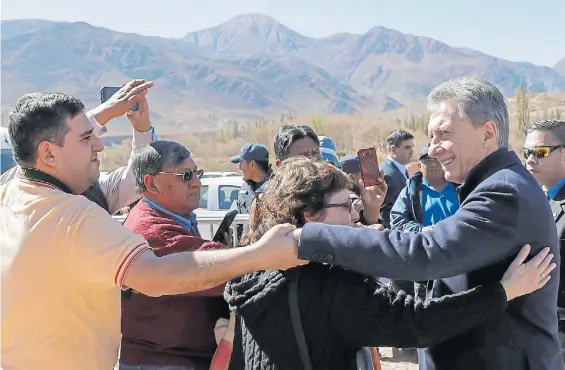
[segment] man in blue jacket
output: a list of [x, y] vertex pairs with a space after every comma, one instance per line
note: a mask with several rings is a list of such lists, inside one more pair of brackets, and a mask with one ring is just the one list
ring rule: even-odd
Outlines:
[[438, 222], [454, 214], [460, 206], [455, 185], [445, 179], [445, 174], [438, 160], [428, 155], [430, 145], [426, 144], [420, 149], [418, 166], [420, 170], [410, 177], [406, 186], [402, 190], [391, 211], [391, 228], [399, 230], [417, 232], [429, 230]]
[[354, 228], [309, 223], [302, 229], [297, 229], [293, 235], [298, 242], [298, 256], [303, 259], [339, 265], [368, 275], [415, 281], [422, 280], [442, 279], [432, 293], [436, 297], [459, 292], [499, 279], [523, 244], [530, 243], [534, 254], [549, 245], [557, 266], [549, 282], [543, 289], [510, 303], [507, 311], [469, 332], [459, 335], [431, 348], [427, 348], [425, 361], [420, 364], [420, 369], [455, 370], [563, 370], [558, 336], [557, 313], [560, 255], [556, 226], [546, 196], [537, 182], [514, 153], [508, 150], [509, 122], [508, 110], [501, 92], [489, 82], [463, 76], [440, 85], [428, 95], [428, 109], [431, 115], [428, 129], [431, 139], [430, 156], [439, 159], [448, 181], [464, 184], [457, 189], [461, 206], [454, 215], [436, 224], [432, 230], [416, 233], [393, 230], [378, 231], [367, 228]]

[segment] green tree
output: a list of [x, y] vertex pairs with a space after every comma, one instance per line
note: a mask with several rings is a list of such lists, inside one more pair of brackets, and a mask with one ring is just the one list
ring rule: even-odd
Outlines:
[[516, 94], [516, 117], [518, 125], [520, 132], [524, 132], [527, 128], [529, 124], [530, 120], [530, 112], [529, 99], [523, 86], [521, 82]]

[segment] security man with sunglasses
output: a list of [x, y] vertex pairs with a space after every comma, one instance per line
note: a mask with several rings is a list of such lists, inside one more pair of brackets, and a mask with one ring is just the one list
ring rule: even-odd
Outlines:
[[[563, 250], [565, 246], [565, 120], [545, 120], [534, 123], [528, 130], [523, 150], [523, 155], [527, 169], [545, 189], [552, 209], [560, 239], [561, 246], [561, 259], [565, 257]], [[560, 283], [558, 299], [559, 330], [562, 352], [565, 362], [565, 268], [561, 266]]]

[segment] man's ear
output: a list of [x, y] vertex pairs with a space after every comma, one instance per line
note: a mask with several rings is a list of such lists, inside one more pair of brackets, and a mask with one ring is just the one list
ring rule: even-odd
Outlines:
[[496, 126], [494, 122], [489, 121], [485, 123], [484, 128], [484, 146], [487, 146], [487, 143], [494, 141], [492, 140], [496, 141], [498, 136], [498, 131]]
[[161, 193], [157, 185], [156, 186], [154, 179], [156, 178], [152, 175], [145, 175], [144, 178], [144, 184], [148, 192], [152, 194], [158, 195]]
[[37, 149], [36, 160], [42, 161], [42, 162], [51, 167], [55, 167], [57, 160], [56, 153], [56, 149], [54, 144], [48, 141], [43, 141], [39, 143]]
[[391, 145], [390, 148], [390, 152], [394, 154], [396, 154], [397, 148], [395, 145]]

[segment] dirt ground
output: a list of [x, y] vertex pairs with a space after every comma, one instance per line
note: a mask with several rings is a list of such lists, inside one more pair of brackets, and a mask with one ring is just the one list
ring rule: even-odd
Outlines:
[[381, 360], [382, 370], [418, 370], [418, 365], [413, 363], [407, 362], [395, 362], [392, 358], [392, 348], [378, 348], [381, 355]]

